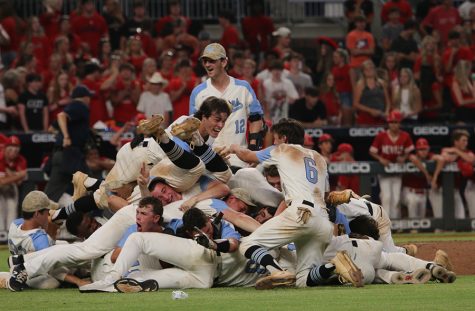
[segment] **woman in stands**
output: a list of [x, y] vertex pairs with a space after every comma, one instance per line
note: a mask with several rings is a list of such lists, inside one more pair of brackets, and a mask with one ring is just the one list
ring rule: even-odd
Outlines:
[[452, 82], [451, 88], [451, 92], [456, 108], [456, 120], [464, 122], [475, 122], [475, 87], [474, 82], [471, 77], [471, 68], [472, 64], [467, 61], [462, 60], [457, 63], [454, 72], [454, 78]]
[[392, 108], [398, 110], [402, 113], [403, 119], [402, 123], [408, 123], [412, 124], [416, 123], [418, 119], [418, 115], [422, 109], [421, 99], [421, 95], [420, 91], [415, 82], [414, 77], [412, 71], [408, 68], [402, 68], [400, 72], [398, 85], [396, 86], [392, 95]]
[[56, 120], [58, 113], [64, 110], [65, 106], [70, 103], [71, 99], [70, 96], [73, 88], [73, 84], [69, 81], [69, 77], [67, 73], [61, 70], [54, 78], [48, 90], [47, 94], [49, 103], [50, 119], [50, 123]]

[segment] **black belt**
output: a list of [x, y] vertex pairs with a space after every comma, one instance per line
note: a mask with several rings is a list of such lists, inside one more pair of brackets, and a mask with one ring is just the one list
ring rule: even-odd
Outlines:
[[[314, 208], [314, 204], [313, 203], [306, 200], [302, 200], [302, 204], [304, 204], [313, 208]], [[292, 203], [292, 201], [290, 201], [289, 204], [290, 206]]]
[[370, 215], [373, 216], [373, 209], [371, 203], [367, 201], [365, 201], [366, 206], [367, 205]]

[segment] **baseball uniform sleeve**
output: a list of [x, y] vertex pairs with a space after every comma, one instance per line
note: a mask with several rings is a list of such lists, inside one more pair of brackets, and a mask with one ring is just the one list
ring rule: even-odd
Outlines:
[[405, 133], [406, 138], [404, 142], [404, 152], [407, 154], [411, 152], [415, 149], [412, 139], [408, 133]]
[[224, 239], [234, 238], [238, 240], [242, 237], [241, 236], [235, 229], [233, 225], [226, 221], [222, 220], [221, 222], [222, 226], [222, 231], [221, 238]]
[[38, 230], [30, 236], [35, 251], [38, 251], [47, 248], [52, 245], [55, 243], [50, 244], [50, 240], [46, 232], [42, 230]]
[[260, 151], [258, 151], [256, 155], [260, 163], [262, 163], [266, 162], [265, 164], [271, 165], [274, 164], [270, 162], [276, 162], [274, 158], [273, 160], [272, 157], [271, 152], [277, 147], [275, 146], [271, 146], [267, 148]]
[[123, 247], [127, 239], [132, 233], [137, 232], [137, 225], [135, 224], [133, 225], [131, 225], [123, 235], [117, 245], [117, 247]]
[[206, 88], [206, 84], [207, 82], [206, 81], [202, 83], [194, 88], [190, 96], [189, 107], [189, 115], [193, 115], [198, 109], [199, 108], [197, 104], [197, 98], [198, 94]]

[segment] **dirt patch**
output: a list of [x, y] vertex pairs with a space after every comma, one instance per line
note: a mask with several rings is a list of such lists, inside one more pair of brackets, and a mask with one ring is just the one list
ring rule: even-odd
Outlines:
[[448, 242], [437, 242], [415, 243], [418, 247], [418, 252], [416, 257], [429, 261], [433, 260], [435, 253], [439, 248], [447, 252], [454, 267], [454, 272], [459, 275], [475, 275], [475, 241], [450, 241]]

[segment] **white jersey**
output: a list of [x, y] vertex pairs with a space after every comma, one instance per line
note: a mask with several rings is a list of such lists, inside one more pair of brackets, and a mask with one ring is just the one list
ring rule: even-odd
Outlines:
[[345, 215], [349, 222], [350, 221], [359, 216], [365, 215], [373, 218], [377, 221], [382, 215], [382, 208], [380, 205], [376, 204], [364, 199], [356, 199], [352, 198], [349, 203], [341, 204], [337, 206], [338, 210]]
[[281, 179], [282, 190], [287, 206], [293, 200], [305, 200], [321, 207], [325, 207], [324, 195], [329, 189], [328, 174], [326, 161], [318, 152], [304, 148], [303, 146], [290, 144], [281, 144], [276, 146], [272, 146], [258, 152], [257, 156], [260, 162], [265, 166], [276, 165]]
[[40, 228], [29, 230], [23, 230], [22, 226], [25, 220], [21, 218], [13, 221], [9, 228], [8, 237], [8, 242], [10, 253], [14, 255], [22, 255], [33, 252], [38, 251], [42, 249], [47, 248], [55, 244], [54, 240], [52, 240], [44, 230]]
[[[213, 96], [224, 99], [232, 105], [232, 113], [228, 118], [223, 128], [215, 140], [214, 146], [228, 146], [232, 144], [237, 144], [243, 147], [247, 147], [246, 133], [248, 117], [256, 115], [263, 116], [263, 110], [254, 92], [248, 82], [230, 77], [230, 82], [227, 88], [222, 92], [218, 91], [211, 83], [210, 78], [193, 89], [190, 99], [190, 114], [194, 114], [205, 100], [209, 97]], [[233, 154], [230, 159], [231, 166], [244, 167], [248, 164], [240, 160]]]

